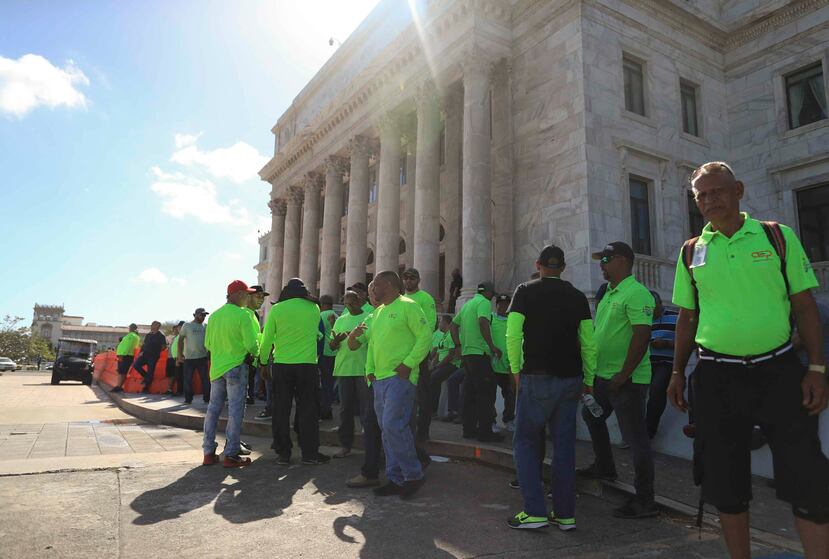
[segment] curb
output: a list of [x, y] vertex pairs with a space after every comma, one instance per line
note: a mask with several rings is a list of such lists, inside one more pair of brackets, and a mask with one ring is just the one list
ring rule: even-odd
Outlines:
[[[473, 461], [489, 466], [514, 472], [515, 468], [512, 450], [498, 447], [485, 446], [441, 440], [430, 440], [426, 445], [427, 453], [467, 461]], [[189, 414], [149, 409], [122, 397], [120, 393], [113, 394], [104, 389], [116, 405], [126, 413], [148, 422], [199, 431], [203, 430], [203, 417]], [[634, 487], [624, 482], [598, 480], [578, 483], [578, 492], [601, 497], [605, 488], [633, 497], [635, 493]], [[769, 532], [751, 528], [751, 539], [760, 543], [802, 554], [803, 548], [799, 541], [787, 539]], [[655, 499], [659, 508], [671, 513], [695, 520], [697, 513], [696, 507], [665, 497], [657, 495]], [[268, 438], [272, 436], [270, 422], [259, 422], [246, 419], [242, 422], [242, 434], [252, 436]], [[336, 429], [320, 429], [320, 444], [326, 446], [339, 446]], [[718, 516], [705, 512], [702, 521], [706, 527], [721, 531]], [[217, 431], [225, 431], [227, 420], [225, 416], [220, 416]], [[363, 449], [362, 435], [355, 432], [355, 448]], [[544, 472], [546, 480], [549, 470], [545, 467]], [[549, 464], [549, 458], [544, 463]]]

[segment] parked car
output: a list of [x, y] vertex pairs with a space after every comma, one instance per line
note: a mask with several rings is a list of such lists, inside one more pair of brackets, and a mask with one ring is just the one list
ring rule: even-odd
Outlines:
[[54, 363], [51, 361], [47, 361], [49, 362], [43, 362], [41, 365], [41, 369], [44, 370], [52, 370], [53, 368]]
[[0, 357], [0, 371], [15, 371], [21, 368], [15, 362], [10, 359], [6, 357]]
[[59, 338], [55, 361], [52, 369], [51, 384], [56, 386], [63, 380], [78, 380], [87, 386], [92, 384], [93, 360], [97, 346], [97, 341], [80, 339], [64, 338]]

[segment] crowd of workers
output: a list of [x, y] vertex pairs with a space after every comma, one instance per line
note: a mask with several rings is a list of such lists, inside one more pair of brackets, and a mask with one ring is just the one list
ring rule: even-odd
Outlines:
[[[198, 371], [208, 407], [204, 423], [204, 465], [218, 464], [216, 426], [226, 400], [228, 405], [224, 467], [249, 465], [248, 450], [240, 438], [245, 405], [254, 402], [254, 383], [265, 389], [268, 405], [258, 418], [271, 420], [277, 464], [291, 464], [295, 433], [303, 465], [326, 464], [331, 458], [319, 452], [319, 419], [332, 417], [332, 402], [339, 400], [339, 459], [351, 454], [357, 416], [365, 433], [362, 471], [345, 483], [350, 487], [373, 488], [376, 495], [410, 498], [422, 487], [430, 460], [424, 446], [445, 384], [448, 404], [443, 420], [462, 424], [462, 437], [487, 443], [500, 441], [510, 431], [523, 510], [507, 520], [510, 527], [529, 530], [554, 525], [563, 530], [575, 529], [575, 476], [614, 480], [617, 474], [606, 421], [615, 412], [624, 443], [632, 450], [635, 496], [613, 512], [616, 517], [632, 519], [656, 516], [652, 442], [667, 401], [687, 412], [686, 382], [693, 386], [696, 475], [705, 501], [717, 507], [730, 555], [749, 557], [748, 503], [751, 498], [750, 449], [755, 425], [766, 435], [773, 456], [777, 496], [790, 502], [807, 557], [825, 557], [829, 548], [829, 464], [821, 449], [816, 418], [828, 403], [820, 317], [811, 291], [818, 283], [800, 242], [790, 227], [757, 221], [739, 209], [744, 187], [726, 163], [714, 162], [699, 167], [690, 178], [695, 200], [708, 223], [700, 236], [685, 243], [678, 257], [673, 295], [679, 314], [665, 310], [660, 298], [633, 277], [634, 252], [625, 242], [612, 242], [595, 254], [607, 284], [597, 293], [595, 319], [587, 296], [561, 277], [566, 267], [564, 250], [549, 244], [538, 254], [535, 278], [519, 285], [512, 295], [497, 293], [493, 284], [481, 277], [475, 293], [453, 314], [437, 315], [434, 297], [419, 288], [418, 270], [380, 271], [367, 287], [359, 283], [347, 288], [342, 298], [344, 309], [338, 317], [330, 295], [314, 298], [299, 279], [291, 279], [278, 295], [261, 328], [257, 312], [268, 293], [237, 280], [227, 286], [227, 303], [213, 313], [205, 328], [206, 310], [197, 308], [193, 321], [178, 326], [171, 347], [171, 379], [181, 374], [185, 401], [192, 401], [192, 377]], [[139, 337], [133, 331], [118, 345], [120, 384], [131, 365], [150, 379], [154, 359], [167, 344], [156, 322], [134, 364], [131, 359]], [[577, 470], [575, 462], [576, 419], [580, 403], [593, 445], [594, 462]], [[547, 439], [552, 441], [551, 512], [546, 502], [542, 474]], [[496, 390], [500, 389], [504, 400], [500, 432], [496, 428]], [[700, 360], [688, 382], [684, 371], [693, 350]], [[809, 358], [804, 365], [795, 354], [799, 347]], [[385, 483], [381, 483], [380, 466], [385, 459]]]

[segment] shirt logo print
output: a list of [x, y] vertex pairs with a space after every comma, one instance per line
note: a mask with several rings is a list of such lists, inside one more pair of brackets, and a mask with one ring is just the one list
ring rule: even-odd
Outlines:
[[771, 259], [773, 255], [772, 251], [768, 250], [758, 251], [752, 252], [751, 256], [754, 260], [754, 262], [763, 262], [767, 261]]

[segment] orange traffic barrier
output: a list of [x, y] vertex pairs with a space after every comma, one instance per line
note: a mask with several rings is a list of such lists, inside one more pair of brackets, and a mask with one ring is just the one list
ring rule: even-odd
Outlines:
[[[96, 355], [93, 361], [93, 379], [113, 387], [118, 384], [118, 360], [114, 351], [108, 351]], [[150, 393], [161, 394], [167, 390], [166, 372], [167, 350], [163, 350], [156, 364], [150, 388]], [[142, 378], [136, 369], [131, 366], [123, 386], [124, 392], [138, 393], [143, 389]], [[193, 394], [202, 394], [201, 382], [198, 374], [193, 374]], [[135, 357], [137, 358], [139, 351], [135, 350]], [[171, 387], [176, 390], [176, 386]]]

